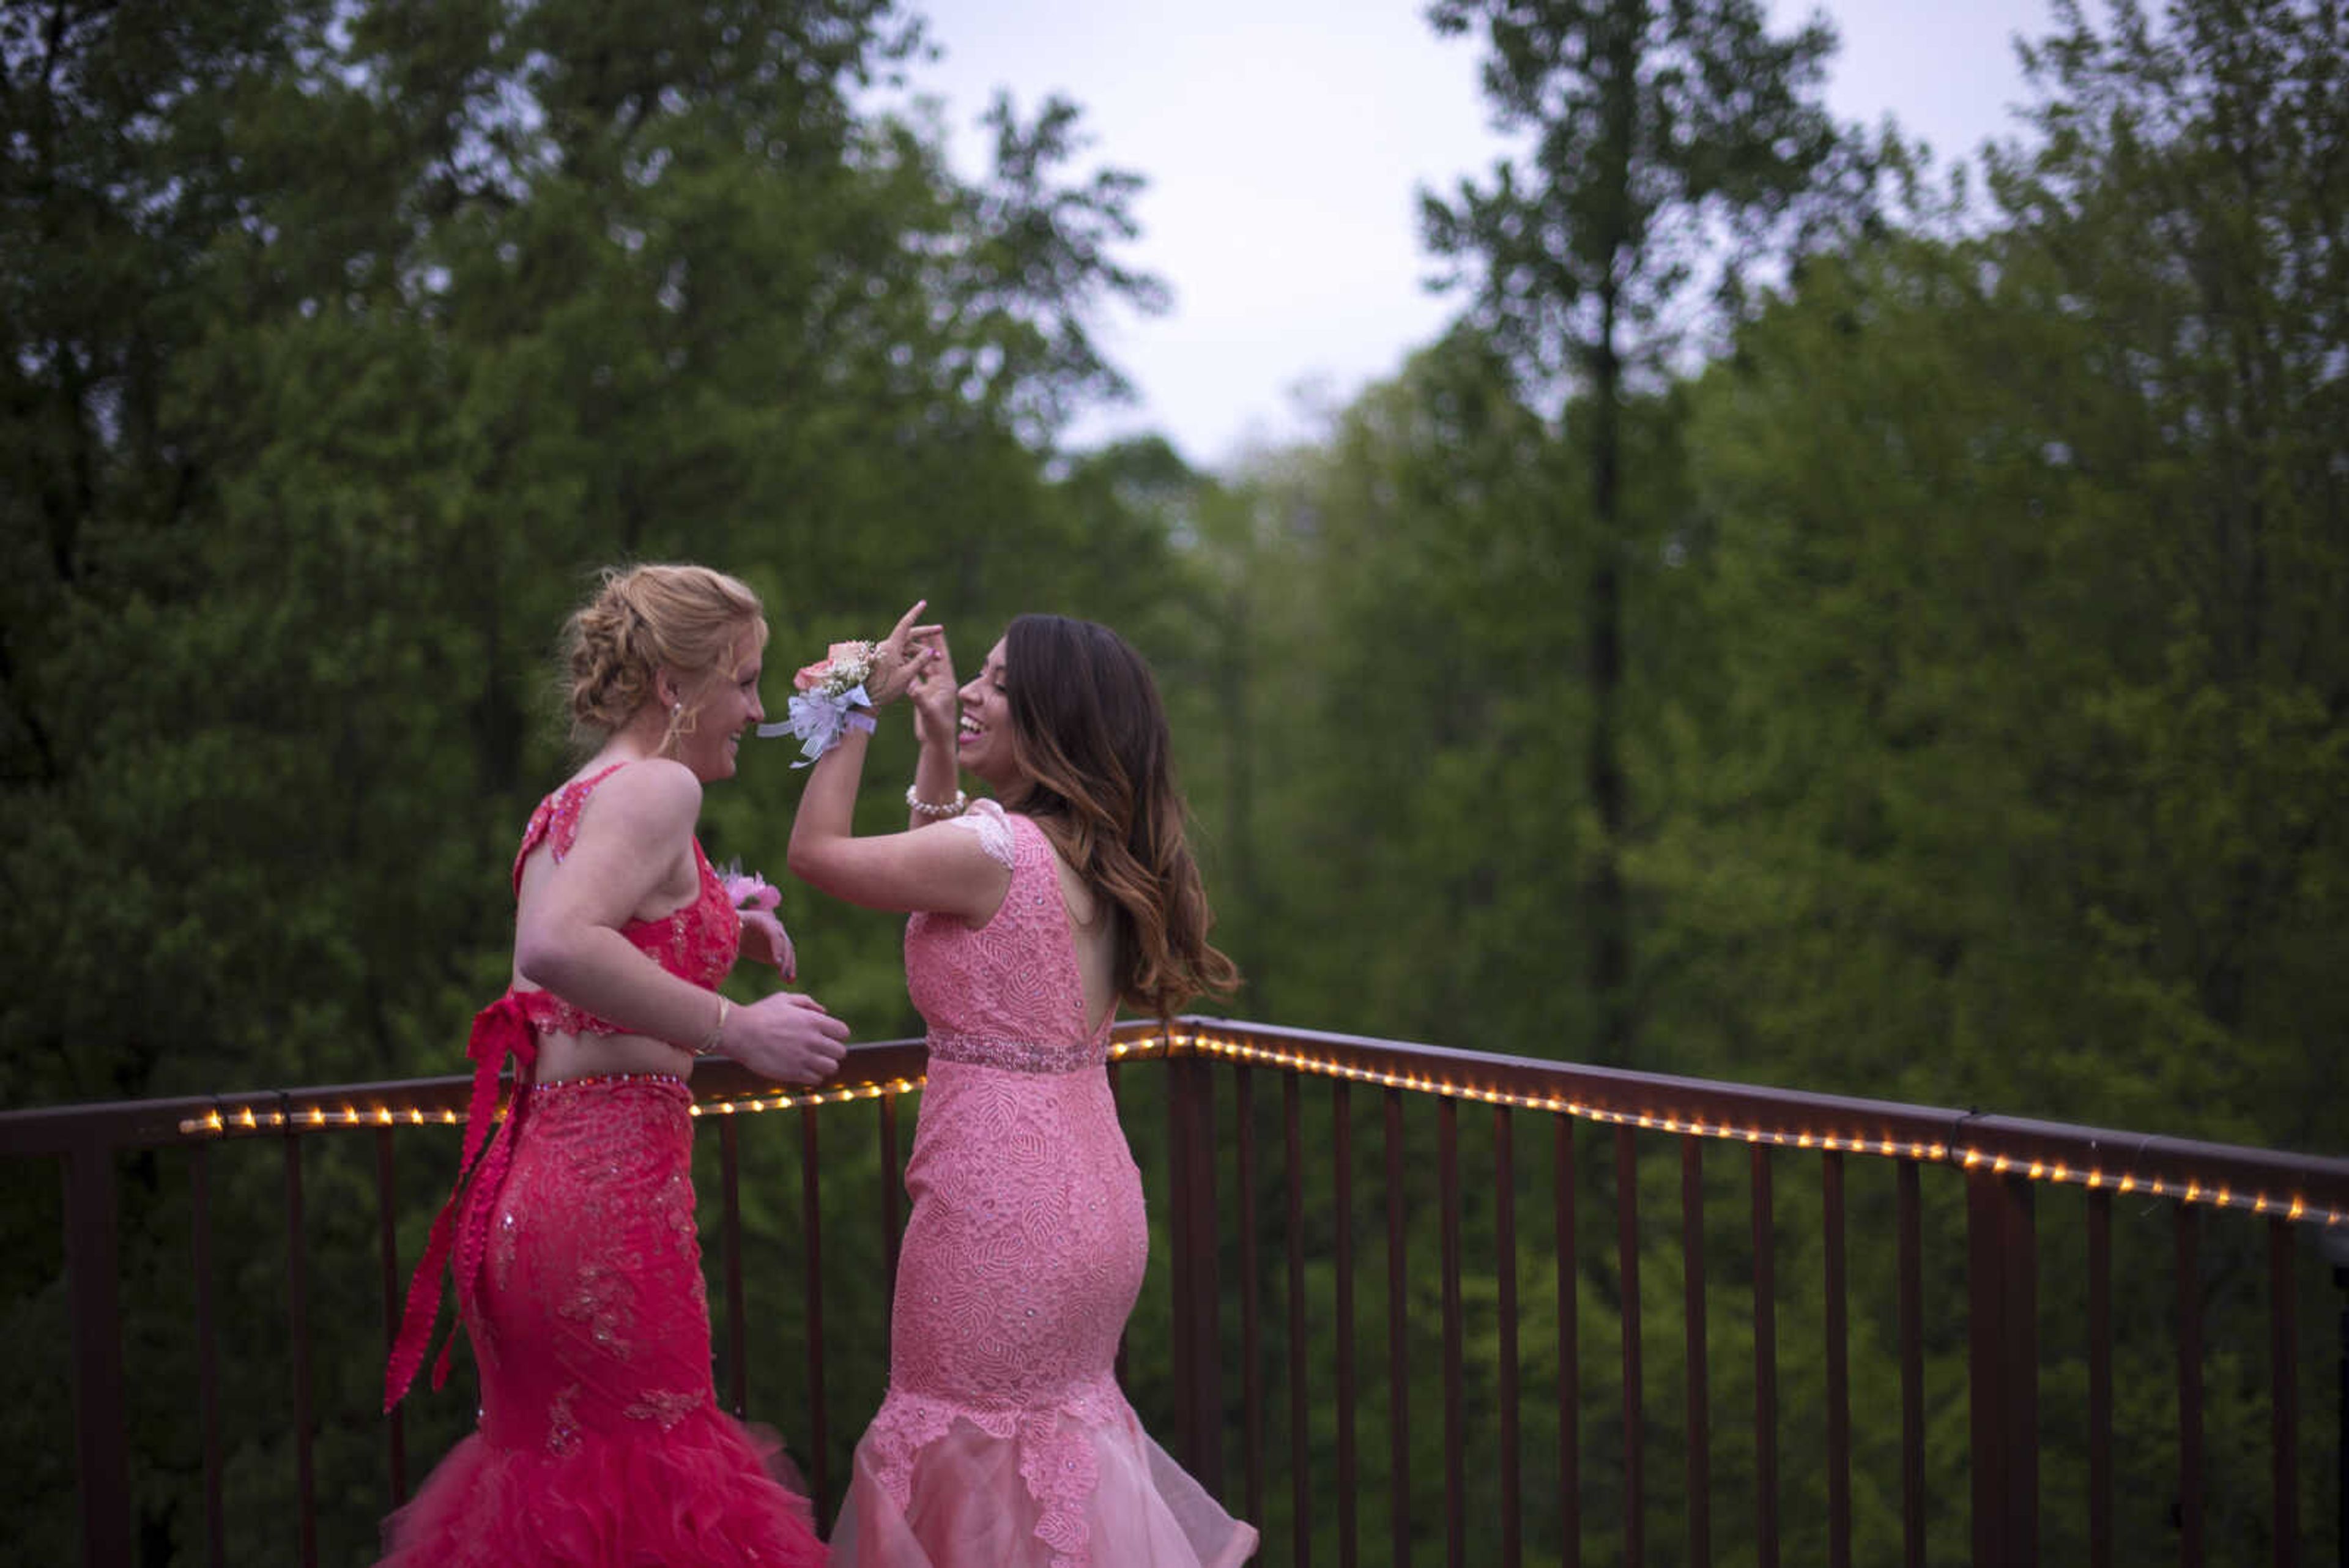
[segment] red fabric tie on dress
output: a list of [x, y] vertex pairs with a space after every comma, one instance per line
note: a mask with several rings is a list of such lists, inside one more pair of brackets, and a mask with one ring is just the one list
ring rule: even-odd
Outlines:
[[[474, 1071], [463, 1151], [450, 1195], [437, 1216], [408, 1292], [400, 1327], [388, 1359], [384, 1408], [388, 1414], [404, 1396], [425, 1358], [441, 1300], [441, 1274], [454, 1246], [457, 1296], [460, 1306], [471, 1293], [486, 1248], [491, 1213], [512, 1150], [512, 1139], [528, 1101], [539, 1021], [561, 1004], [545, 991], [510, 992], [475, 1016], [467, 1048]], [[499, 1076], [509, 1055], [518, 1064], [514, 1091], [504, 1119], [493, 1136], [488, 1130], [495, 1118]], [[437, 1389], [445, 1384], [455, 1333], [452, 1327], [435, 1363], [431, 1385]]]
[[[386, 1524], [384, 1568], [450, 1568], [458, 1563], [548, 1568], [646, 1563], [821, 1568], [826, 1558], [806, 1499], [783, 1481], [780, 1442], [723, 1413], [712, 1385], [709, 1329], [690, 1177], [692, 1095], [681, 1074], [597, 1074], [537, 1085], [536, 1049], [549, 1036], [633, 1033], [541, 990], [504, 994], [475, 1017], [467, 1050], [473, 1067], [469, 1121], [457, 1179], [417, 1267], [386, 1369], [386, 1410], [404, 1397], [429, 1352], [444, 1276], [454, 1273], [460, 1319], [474, 1347], [481, 1382], [480, 1421]], [[739, 919], [698, 840], [691, 847], [701, 887], [694, 900], [654, 919], [629, 921], [618, 932], [667, 972], [709, 991], [724, 981], [738, 952]], [[533, 814], [513, 863], [517, 897], [526, 860], [542, 843], [562, 862], [606, 768], [550, 794]], [[500, 1072], [510, 1058], [517, 1067], [502, 1127], [497, 1122]], [[444, 1343], [432, 1382], [442, 1385], [451, 1355]]]
[[[424, 1359], [440, 1302], [440, 1275], [454, 1247], [457, 1298], [461, 1314], [478, 1280], [497, 1197], [513, 1156], [513, 1139], [530, 1095], [539, 1032], [616, 1034], [630, 1032], [542, 990], [511, 991], [476, 1015], [467, 1049], [475, 1069], [464, 1148], [451, 1196], [437, 1217], [413, 1279], [387, 1365], [385, 1409], [388, 1413], [407, 1392]], [[724, 888], [696, 838], [691, 846], [699, 880], [697, 898], [658, 919], [630, 920], [620, 934], [670, 973], [713, 991], [724, 981], [737, 956], [740, 924]], [[559, 864], [575, 840], [580, 818], [596, 786], [626, 764], [617, 763], [568, 784], [543, 800], [533, 815], [512, 865], [512, 880], [518, 898], [527, 857], [550, 838], [553, 858]], [[509, 1054], [518, 1063], [515, 1086], [503, 1125], [492, 1136], [500, 1073]], [[454, 1330], [435, 1361], [433, 1387], [445, 1384]]]

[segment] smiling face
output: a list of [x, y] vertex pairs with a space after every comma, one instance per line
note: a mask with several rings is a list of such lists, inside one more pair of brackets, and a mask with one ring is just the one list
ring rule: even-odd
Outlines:
[[1005, 642], [999, 639], [989, 651], [979, 673], [959, 690], [960, 715], [957, 749], [958, 763], [1002, 794], [1018, 774], [1005, 659]]
[[687, 714], [672, 742], [674, 753], [704, 783], [734, 776], [740, 735], [765, 718], [759, 686], [762, 668], [763, 622], [749, 623], [732, 641], [730, 658], [685, 685], [681, 694]]

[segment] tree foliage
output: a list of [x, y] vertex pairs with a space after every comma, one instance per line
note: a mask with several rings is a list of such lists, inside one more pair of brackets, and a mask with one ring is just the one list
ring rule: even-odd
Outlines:
[[[547, 681], [554, 628], [601, 563], [686, 556], [741, 571], [769, 599], [775, 665], [927, 596], [973, 666], [1006, 613], [1047, 607], [1110, 619], [1145, 648], [1164, 678], [1212, 894], [1255, 1017], [1516, 1054], [1635, 1057], [1652, 1068], [2326, 1152], [2349, 1147], [2339, 1054], [2349, 913], [2349, 543], [2343, 334], [2349, 23], [2335, 0], [2071, 6], [2029, 51], [2041, 101], [1976, 183], [1882, 209], [1814, 101], [1824, 30], [1772, 36], [1750, 4], [1438, 4], [1438, 27], [1485, 32], [1493, 102], [1535, 137], [1530, 158], [1427, 208], [1430, 239], [1476, 293], [1463, 319], [1306, 444], [1222, 478], [1191, 472], [1163, 441], [1058, 452], [1067, 412], [1117, 386], [1091, 327], [1103, 302], [1157, 297], [1124, 259], [1134, 177], [1082, 162], [1074, 109], [995, 107], [993, 172], [956, 178], [930, 125], [868, 109], [867, 86], [919, 67], [918, 26], [866, 0], [739, 0], [681, 11], [588, 3], [77, 5], [5, 9], [0, 372], [0, 939], [31, 975], [0, 997], [0, 1101], [11, 1105], [447, 1072], [467, 1016], [504, 981], [514, 832], [564, 763]], [[124, 1167], [150, 1557], [191, 1540], [196, 1471], [171, 1287], [187, 1233], [184, 1182], [145, 1158]], [[809, 985], [869, 1038], [912, 1032], [892, 919], [787, 895]], [[21, 1356], [0, 1399], [26, 1552], [67, 1556], [58, 1368]], [[2208, 1368], [2214, 1539], [2261, 1544], [2261, 1369], [2214, 1336]], [[274, 1325], [246, 1314], [224, 1328], [231, 1385], [233, 1513], [285, 1503]], [[329, 1529], [372, 1529], [371, 1347], [321, 1377]], [[33, 1183], [5, 1201], [7, 1328], [20, 1344], [62, 1335], [55, 1192]], [[1934, 1556], [1961, 1552], [1966, 1390], [1957, 1332], [1939, 1327], [1925, 1367]], [[756, 749], [705, 815], [711, 853], [772, 868], [797, 779]], [[268, 1295], [281, 1171], [223, 1157], [213, 1199], [240, 1298]], [[2164, 1302], [2116, 1313], [2122, 1443], [2168, 1422]], [[1892, 1387], [1889, 1261], [1853, 1249], [1853, 1386]], [[1651, 1407], [1678, 1409], [1678, 1251], [1642, 1253]], [[1619, 1255], [1592, 1231], [1572, 1269], [1588, 1368], [1619, 1354]], [[2050, 1425], [2078, 1418], [2077, 1279], [2043, 1269]], [[1587, 1544], [1615, 1529], [1619, 1405], [1586, 1384]], [[360, 1157], [318, 1156], [313, 1240], [365, 1252]], [[2169, 1551], [2169, 1477], [2123, 1460], [2122, 1560]], [[2213, 1231], [2196, 1282], [2214, 1312], [2249, 1301], [2264, 1262]], [[1778, 1316], [1785, 1386], [1816, 1386], [1820, 1306], [1787, 1289]], [[1929, 1303], [1961, 1298], [1961, 1215], [1926, 1209]], [[793, 1161], [751, 1153], [750, 1223], [789, 1233]], [[1714, 1325], [1714, 1397], [1743, 1400], [1752, 1324], [1733, 1311]], [[877, 1389], [883, 1347], [866, 1321], [839, 1331], [838, 1389]], [[1791, 1554], [1824, 1550], [1816, 1478], [1785, 1474]], [[318, 1280], [317, 1321], [375, 1321], [358, 1275]], [[1819, 1238], [1786, 1199], [1781, 1279], [1816, 1276]], [[782, 1323], [798, 1308], [787, 1258], [761, 1258], [748, 1288]], [[1431, 1128], [1407, 1130], [1405, 1206], [1432, 1210]], [[448, 1167], [423, 1154], [402, 1164], [402, 1212], [427, 1212]], [[1650, 1149], [1631, 1172], [1651, 1215], [1669, 1210], [1677, 1176]], [[1492, 1303], [1470, 1293], [1469, 1379], [1489, 1378]], [[893, 728], [874, 761], [874, 826], [911, 745]], [[1889, 1200], [1855, 1170], [1852, 1234], [1883, 1231]], [[1671, 1504], [1673, 1421], [1654, 1416], [1647, 1468]], [[1717, 1421], [1717, 1485], [1743, 1484], [1754, 1456]], [[829, 1254], [847, 1275], [880, 1277], [866, 1223]], [[1554, 1260], [1528, 1261], [1527, 1315], [1556, 1311]], [[1613, 1150], [1588, 1137], [1579, 1185], [1609, 1195]], [[2116, 1251], [2166, 1258], [2168, 1241], [2117, 1215]], [[1151, 1169], [1150, 1077], [1122, 1085]], [[831, 1143], [827, 1172], [880, 1180], [876, 1158]], [[1423, 1491], [1441, 1459], [1424, 1425], [1405, 1444]], [[1862, 1529], [1862, 1557], [1889, 1552], [1888, 1499]], [[1816, 1410], [1790, 1414], [1786, 1452], [1816, 1448]], [[2050, 1560], [2080, 1555], [2051, 1509]], [[1164, 1336], [1154, 1285], [1136, 1343]]]
[[1593, 1033], [1585, 1053], [1600, 1061], [1630, 1061], [1635, 1030], [1635, 918], [1623, 868], [1637, 811], [1628, 781], [1626, 576], [1659, 532], [1625, 480], [1635, 438], [1626, 431], [1626, 394], [1651, 388], [1684, 337], [1688, 289], [1730, 236], [1738, 245], [1720, 275], [1723, 293], [1733, 292], [1742, 262], [1770, 239], [1795, 243], [1823, 213], [1844, 145], [1817, 99], [1833, 32], [1816, 19], [1787, 37], [1773, 37], [1754, 0], [1437, 0], [1428, 13], [1438, 32], [1456, 35], [1481, 25], [1490, 41], [1482, 78], [1499, 126], [1535, 137], [1526, 167], [1504, 159], [1485, 186], [1464, 180], [1454, 201], [1423, 200], [1423, 226], [1430, 247], [1475, 282], [1474, 317], [1486, 327], [1532, 398], [1563, 385], [1571, 397], [1562, 432], [1577, 447], [1589, 501], [1573, 535], [1564, 516], [1551, 525], [1579, 546], [1578, 587], [1568, 601], [1579, 631], [1585, 713], [1579, 774], [1594, 819], [1579, 903]]
[[[1621, 400], [1623, 563], [1622, 877], [1640, 946], [1627, 991], [1642, 1066], [2325, 1153], [2349, 1147], [2338, 1061], [2344, 936], [2344, 550], [2342, 282], [2343, 11], [2209, 3], [2091, 23], [2071, 7], [2031, 54], [2042, 103], [1969, 197], [1910, 168], [1904, 204], [1779, 250], [1777, 277], [1746, 296], [1722, 352], [1687, 376], [1659, 359]], [[1329, 440], [1250, 475], [1232, 504], [1270, 522], [1243, 549], [1280, 608], [1279, 721], [1259, 733], [1252, 819], [1278, 916], [1264, 1015], [1476, 1049], [1589, 1055], [1589, 855], [1608, 836], [1583, 765], [1594, 686], [1582, 582], [1596, 531], [1589, 379], [1553, 415], [1515, 345], [1574, 342], [1566, 293], [1536, 289], [1534, 252], [1574, 231], [1561, 212], [1490, 232], [1527, 247], [1513, 273], [1481, 248], [1480, 321], [1345, 410]], [[2123, 1558], [2174, 1547], [2170, 1301], [2153, 1291], [2118, 1314]], [[2210, 1538], [2266, 1552], [2262, 1372], [2215, 1350], [2208, 1360]], [[2070, 1262], [2042, 1265], [2049, 1498], [2075, 1497], [2085, 1363], [2083, 1282]], [[1925, 1369], [1929, 1528], [1936, 1556], [1963, 1551], [1968, 1411], [1961, 1334], [1933, 1334]], [[1851, 1386], [1878, 1400], [1897, 1385], [1889, 1247], [1856, 1250]], [[2212, 1231], [2191, 1283], [2212, 1310], [2256, 1312], [2266, 1264], [2256, 1233]], [[1789, 1285], [1779, 1302], [1782, 1386], [1819, 1387], [1820, 1303]], [[1961, 1215], [1927, 1210], [1928, 1301], [1962, 1297]], [[1824, 1551], [1823, 1493], [1790, 1469], [1783, 1480], [1789, 1552]], [[1618, 1260], [1594, 1251], [1579, 1267], [1585, 1336], [1610, 1327]], [[1658, 1238], [1641, 1260], [1650, 1317], [1672, 1325], [1677, 1247]], [[2167, 1268], [2162, 1226], [2127, 1215], [2116, 1246], [2149, 1278]], [[1818, 1241], [1808, 1220], [1785, 1226], [1781, 1280], [1816, 1277]], [[2052, 1503], [2044, 1516], [2050, 1560], [2084, 1556], [2080, 1513]], [[1678, 1358], [1650, 1342], [1650, 1420], [1669, 1424]], [[1604, 1474], [1584, 1486], [1586, 1553], [1617, 1529]], [[1854, 1237], [1889, 1233], [1889, 1197], [1855, 1183]], [[2302, 1462], [2321, 1475], [2338, 1436], [2302, 1402]], [[1740, 1408], [1734, 1324], [1713, 1365], [1719, 1409]], [[1890, 1497], [1862, 1522], [1862, 1556], [1898, 1551]], [[1449, 211], [1489, 220], [1535, 186], [1513, 180]], [[1816, 1413], [1782, 1431], [1788, 1453], [1817, 1451]], [[2049, 1199], [2046, 1234], [2067, 1245], [2078, 1218]], [[1666, 1150], [1650, 1150], [1640, 1183], [1669, 1190]], [[1884, 1477], [1893, 1434], [1860, 1415]], [[2330, 1310], [2303, 1269], [2303, 1320]], [[2309, 1505], [2302, 1532], [2321, 1540], [2331, 1506]], [[1716, 1485], [1748, 1460], [1720, 1449]], [[1651, 1450], [1651, 1484], [1677, 1482]]]
[[[753, 578], [793, 647], [916, 591], [973, 620], [1063, 591], [1050, 565], [1081, 528], [1050, 493], [1048, 442], [1073, 400], [1116, 387], [1085, 326], [1103, 298], [1154, 299], [1156, 285], [1119, 260], [1134, 177], [1111, 171], [1071, 183], [1076, 111], [1054, 101], [1030, 120], [996, 105], [997, 171], [966, 184], [915, 127], [857, 110], [859, 89], [907, 57], [920, 34], [880, 3], [746, 2], [674, 14], [584, 5], [204, 8], [201, 23], [112, 6], [10, 13], [11, 223], [11, 467], [6, 666], [12, 942], [59, 951], [58, 984], [9, 999], [8, 1098], [97, 1096], [440, 1064], [459, 1000], [495, 987], [503, 843], [556, 767], [542, 686], [555, 628], [595, 565], [626, 557], [708, 557]], [[138, 1040], [142, 1019], [184, 1017], [173, 1041], [93, 1053], [82, 1042]], [[771, 773], [751, 803], [761, 816], [782, 805]]]
[[[30, 1104], [439, 1074], [456, 1067], [466, 1018], [505, 983], [512, 917], [505, 867], [530, 805], [567, 767], [551, 681], [559, 621], [609, 561], [699, 558], [748, 576], [769, 602], [777, 666], [928, 597], [973, 657], [1015, 609], [1061, 608], [1121, 623], [1164, 658], [1185, 654], [1182, 572], [1147, 521], [1057, 475], [1053, 441], [1072, 407], [1118, 389], [1089, 325], [1108, 300], [1154, 306], [1160, 287], [1124, 259], [1136, 176], [1084, 171], [1077, 110], [993, 106], [994, 167], [976, 180], [948, 171], [935, 127], [869, 107], [919, 56], [921, 29], [884, 0], [740, 0], [678, 9], [572, 1], [122, 6], [62, 1], [0, 11], [6, 151], [0, 252], [8, 352], [0, 358], [0, 940], [40, 974], [0, 998], [0, 1104]], [[193, 1539], [192, 1375], [173, 1290], [140, 1290], [130, 1330], [153, 1483], [139, 1528], [157, 1561]], [[808, 984], [870, 1039], [910, 1031], [893, 922], [798, 897], [790, 908]], [[368, 1350], [337, 1342], [321, 1388], [325, 1528], [370, 1540], [379, 1505]], [[703, 836], [715, 857], [775, 866], [797, 783], [778, 747], [712, 797]], [[237, 1395], [230, 1483], [256, 1531], [291, 1504], [269, 1377]], [[124, 1232], [135, 1269], [170, 1278], [189, 1223], [177, 1163], [141, 1159], [126, 1182]], [[50, 1210], [35, 1187], [5, 1209], [26, 1249], [5, 1293], [26, 1341], [59, 1334]], [[5, 1504], [24, 1552], [66, 1557], [71, 1478], [26, 1466]], [[283, 1350], [266, 1313], [225, 1324], [221, 1354], [233, 1383]], [[328, 1161], [309, 1175], [339, 1239], [371, 1203], [357, 1175]], [[378, 1313], [362, 1277], [316, 1281], [316, 1322], [363, 1325]], [[222, 1161], [222, 1211], [277, 1213], [265, 1165]], [[454, 1152], [402, 1165], [402, 1213], [429, 1213]], [[28, 1454], [57, 1404], [12, 1399], [6, 1451]], [[239, 1538], [235, 1561], [272, 1561], [280, 1542]], [[768, 1258], [752, 1290], [790, 1300]], [[874, 773], [911, 756], [893, 732]]]

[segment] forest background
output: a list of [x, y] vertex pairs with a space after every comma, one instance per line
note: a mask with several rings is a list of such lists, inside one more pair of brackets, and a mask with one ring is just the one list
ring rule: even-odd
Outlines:
[[[771, 703], [793, 663], [926, 596], [971, 670], [1008, 615], [1040, 607], [1108, 620], [1152, 657], [1167, 691], [1221, 940], [1249, 977], [1231, 1013], [1286, 1024], [2339, 1154], [2349, 919], [2349, 26], [2333, 0], [2180, 0], [2160, 14], [2066, 6], [2031, 57], [2038, 106], [2015, 137], [1964, 167], [1830, 122], [1817, 103], [1825, 28], [1773, 36], [1746, 3], [1434, 4], [1430, 25], [1481, 39], [1492, 103], [1529, 134], [1526, 158], [1427, 198], [1428, 248], [1458, 279], [1458, 325], [1337, 416], [1328, 439], [1203, 473], [1158, 441], [1063, 451], [1070, 413], [1119, 388], [1092, 334], [1106, 305], [1159, 296], [1123, 258], [1140, 172], [1088, 167], [1076, 105], [998, 106], [989, 173], [951, 173], [936, 127], [873, 90], [921, 78], [919, 16], [883, 0], [718, 0], [707, 5], [240, 0], [173, 6], [47, 3], [0, 12], [7, 139], [0, 224], [0, 1106], [413, 1076], [454, 1070], [466, 1021], [506, 980], [512, 845], [533, 804], [570, 765], [554, 699], [554, 633], [605, 563], [681, 557], [740, 572], [768, 599]], [[806, 983], [867, 1040], [915, 1033], [893, 919], [786, 891]], [[756, 746], [705, 814], [711, 856], [777, 872], [801, 774]], [[4, 1322], [14, 1344], [56, 1334], [55, 1197], [6, 1189]], [[39, 1422], [60, 1369], [23, 1356], [0, 1379], [13, 1515], [71, 1490]], [[895, 821], [911, 738], [894, 724], [874, 754], [869, 826]], [[170, 1561], [191, 1528], [183, 1486], [142, 1500], [150, 1561]], [[130, 1231], [180, 1236], [164, 1197]]]

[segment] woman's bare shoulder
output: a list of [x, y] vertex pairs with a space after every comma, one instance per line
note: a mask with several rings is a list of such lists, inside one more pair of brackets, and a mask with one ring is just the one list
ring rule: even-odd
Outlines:
[[689, 834], [702, 803], [702, 784], [689, 768], [673, 760], [657, 757], [628, 763], [598, 783], [582, 816], [582, 834], [601, 828], [631, 836], [665, 836], [682, 831]]

